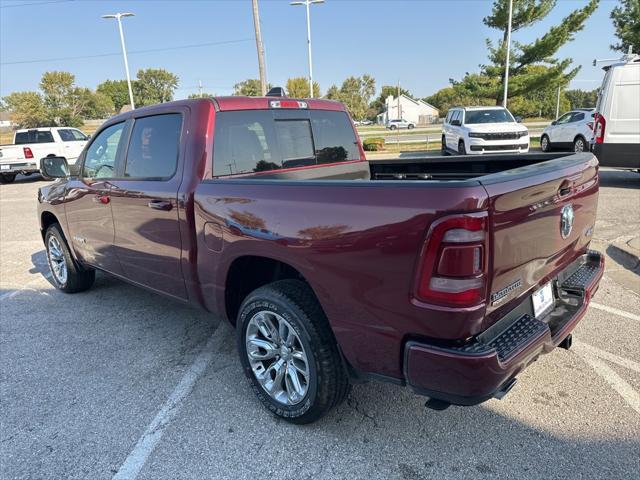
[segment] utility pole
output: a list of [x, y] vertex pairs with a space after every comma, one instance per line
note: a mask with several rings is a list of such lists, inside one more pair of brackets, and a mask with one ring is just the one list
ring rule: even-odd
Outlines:
[[199, 97], [202, 98], [203, 89], [202, 86], [202, 82], [203, 81], [199, 80], [199, 84], [198, 88], [199, 92]]
[[401, 93], [400, 86], [400, 82], [398, 79], [397, 88], [397, 119], [402, 119], [401, 107], [400, 98], [400, 91]]
[[258, 0], [252, 0], [253, 8], [253, 14], [256, 44], [258, 56], [261, 91], [262, 96], [265, 96], [267, 92], [267, 85], [265, 64], [264, 55], [264, 48], [262, 40], [260, 22], [258, 4]]
[[560, 83], [558, 86], [557, 99], [556, 110], [556, 114], [555, 119], [559, 118], [560, 104], [561, 87]]
[[506, 62], [505, 67], [504, 86], [503, 103], [503, 107], [507, 108], [508, 86], [509, 77], [510, 61], [510, 48], [511, 40], [512, 20], [513, 0], [509, 0], [509, 4], [508, 25], [507, 29], [506, 52]]

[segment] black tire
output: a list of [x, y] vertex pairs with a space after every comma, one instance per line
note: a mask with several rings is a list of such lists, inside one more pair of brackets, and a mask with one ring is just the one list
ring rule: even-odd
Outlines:
[[397, 127], [396, 125], [392, 125], [388, 128], [391, 130], [395, 130]]
[[409, 129], [407, 130], [410, 130], [416, 127], [413, 126], [415, 125], [409, 124], [407, 128]]
[[574, 139], [573, 145], [573, 149], [575, 153], [589, 151], [589, 148], [586, 140], [583, 136], [579, 135]]
[[[255, 290], [246, 298], [240, 308], [237, 321], [237, 335], [238, 349], [243, 369], [253, 391], [265, 407], [275, 415], [295, 424], [307, 424], [317, 420], [345, 400], [350, 390], [349, 379], [334, 336], [327, 319], [311, 288], [304, 282], [296, 280], [281, 280]], [[309, 371], [309, 379], [304, 397], [296, 404], [288, 405], [273, 398], [259, 382], [252, 368], [247, 351], [246, 332], [252, 318], [265, 311], [280, 316], [291, 326], [298, 337], [308, 361]]]
[[551, 143], [548, 136], [543, 134], [540, 140], [540, 147], [542, 152], [546, 153], [551, 151], [552, 149]]
[[466, 155], [466, 149], [465, 144], [463, 140], [459, 140], [458, 147], [458, 154], [461, 155]]
[[[62, 231], [58, 224], [53, 224], [47, 230], [45, 236], [45, 247], [47, 251], [47, 258], [51, 273], [51, 278], [56, 288], [66, 293], [75, 293], [87, 290], [92, 286], [95, 280], [95, 270], [81, 266], [73, 259]], [[52, 251], [52, 236], [56, 240], [65, 263], [66, 273], [66, 278], [61, 278], [54, 268], [54, 263]]]
[[13, 183], [16, 177], [16, 174], [0, 174], [0, 184], [8, 184]]
[[443, 134], [441, 141], [441, 154], [442, 156], [446, 156], [448, 155], [448, 151], [446, 145], [446, 139], [444, 135]]

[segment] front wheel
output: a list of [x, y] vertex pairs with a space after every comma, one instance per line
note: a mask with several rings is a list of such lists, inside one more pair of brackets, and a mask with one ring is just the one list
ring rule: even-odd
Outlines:
[[320, 418], [346, 398], [349, 390], [349, 381], [334, 337], [327, 320], [313, 292], [306, 283], [296, 280], [282, 280], [257, 289], [246, 298], [240, 309], [237, 325], [238, 348], [242, 365], [253, 391], [264, 406], [274, 414], [292, 423], [301, 424], [310, 423]]
[[45, 237], [45, 241], [48, 263], [51, 271], [51, 275], [54, 285], [60, 290], [66, 293], [75, 293], [89, 289], [93, 285], [95, 278], [95, 270], [85, 268], [78, 264], [72, 257], [63, 234], [58, 224], [54, 224], [48, 228]]
[[540, 141], [540, 145], [542, 152], [547, 152], [551, 151], [551, 145], [549, 139], [547, 135], [543, 135]]
[[444, 156], [448, 155], [448, 153], [446, 145], [446, 137], [443, 135], [441, 139], [441, 155]]
[[466, 149], [465, 144], [463, 140], [460, 140], [458, 144], [458, 154], [461, 155], [466, 155]]
[[409, 124], [407, 128], [410, 130], [414, 128], [414, 125], [410, 124]]
[[392, 125], [388, 128], [391, 130], [395, 130], [397, 128], [396, 125]]

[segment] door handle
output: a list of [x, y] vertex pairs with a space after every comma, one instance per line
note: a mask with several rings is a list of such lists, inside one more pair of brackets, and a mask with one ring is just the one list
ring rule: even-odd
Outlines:
[[108, 204], [110, 201], [110, 197], [107, 195], [98, 195], [92, 198], [95, 203], [105, 204]]
[[166, 211], [170, 211], [173, 207], [172, 203], [170, 201], [156, 200], [152, 200], [148, 203], [148, 207], [152, 209]]

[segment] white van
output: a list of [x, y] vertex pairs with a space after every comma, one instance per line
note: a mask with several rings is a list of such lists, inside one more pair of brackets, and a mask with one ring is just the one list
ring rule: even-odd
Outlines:
[[624, 56], [621, 60], [603, 68], [606, 73], [599, 92], [594, 121], [594, 134], [592, 142], [592, 149], [602, 166], [607, 166], [619, 168], [640, 169], [640, 55], [629, 54]]

